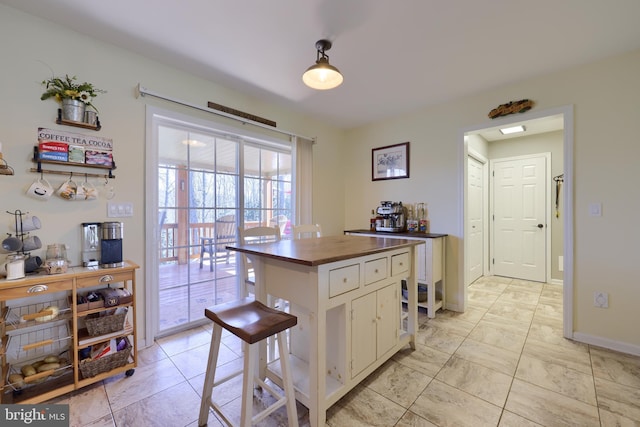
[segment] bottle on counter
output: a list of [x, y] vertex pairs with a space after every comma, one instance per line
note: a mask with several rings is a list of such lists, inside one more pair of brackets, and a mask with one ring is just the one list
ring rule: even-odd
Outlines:
[[370, 231], [375, 231], [376, 229], [376, 222], [377, 216], [374, 209], [371, 210], [370, 227]]
[[418, 218], [419, 222], [418, 227], [418, 231], [423, 233], [427, 233], [428, 231], [427, 217], [425, 203], [418, 203], [417, 207], [418, 213]]
[[415, 211], [413, 206], [409, 205], [408, 210], [407, 229], [408, 232], [414, 232], [418, 231], [418, 220], [416, 217]]

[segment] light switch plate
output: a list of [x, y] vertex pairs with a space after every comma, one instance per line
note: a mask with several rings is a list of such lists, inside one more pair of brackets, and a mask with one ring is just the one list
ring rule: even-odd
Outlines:
[[589, 212], [590, 216], [592, 216], [597, 217], [602, 216], [602, 204], [600, 203], [591, 203], [589, 206]]
[[107, 202], [107, 217], [113, 218], [122, 217], [133, 217], [133, 203], [129, 202], [123, 202], [119, 203], [113, 202]]

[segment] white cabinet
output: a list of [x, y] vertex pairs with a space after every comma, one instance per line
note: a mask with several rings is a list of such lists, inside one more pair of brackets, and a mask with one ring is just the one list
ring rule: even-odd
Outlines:
[[394, 283], [376, 291], [355, 299], [351, 303], [351, 344], [352, 348], [351, 373], [352, 379], [394, 347], [398, 341], [400, 316], [400, 306], [398, 293], [399, 283]]

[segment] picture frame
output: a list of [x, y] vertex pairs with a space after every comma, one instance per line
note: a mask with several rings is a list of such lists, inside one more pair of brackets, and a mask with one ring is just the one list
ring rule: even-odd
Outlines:
[[409, 146], [409, 142], [405, 142], [399, 144], [391, 145], [372, 149], [372, 181], [409, 178], [410, 157]]

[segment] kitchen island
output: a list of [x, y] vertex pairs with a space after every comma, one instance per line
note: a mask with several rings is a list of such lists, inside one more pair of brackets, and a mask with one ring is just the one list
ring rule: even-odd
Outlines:
[[[248, 245], [231, 245], [226, 248], [243, 253], [250, 259], [255, 270], [256, 299], [263, 302], [279, 300], [279, 305], [298, 317], [298, 324], [290, 330], [290, 360], [294, 373], [295, 398], [309, 408], [310, 426], [321, 427], [325, 425], [327, 409], [403, 347], [409, 345], [414, 349], [417, 329], [417, 289], [414, 259], [417, 240], [390, 239], [356, 236], [330, 236], [311, 239], [287, 240], [271, 243]], [[260, 374], [282, 385], [278, 365], [264, 348], [261, 352]], [[401, 280], [406, 280], [409, 285], [407, 309], [402, 309]]]
[[417, 247], [415, 252], [416, 256], [415, 260], [416, 268], [417, 280], [419, 287], [426, 287], [426, 298], [419, 298], [418, 306], [426, 309], [429, 318], [434, 318], [436, 312], [440, 309], [445, 309], [446, 293], [446, 279], [445, 275], [446, 267], [445, 249], [447, 234], [402, 231], [396, 232], [391, 232], [360, 229], [346, 230], [343, 232], [348, 235], [355, 235], [372, 236], [393, 239], [408, 239], [419, 240], [425, 243]]

